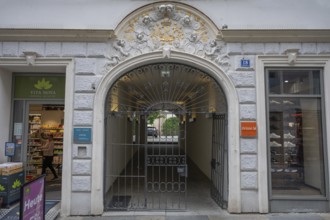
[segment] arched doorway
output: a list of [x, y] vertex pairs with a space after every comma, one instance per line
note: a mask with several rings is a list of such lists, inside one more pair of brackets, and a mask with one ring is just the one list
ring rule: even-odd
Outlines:
[[223, 91], [227, 105], [227, 113], [228, 123], [227, 127], [228, 159], [231, 163], [228, 167], [228, 206], [227, 210], [230, 212], [240, 212], [240, 192], [239, 147], [239, 137], [238, 128], [239, 116], [238, 100], [235, 88], [228, 76], [215, 64], [196, 56], [176, 51], [170, 52], [170, 58], [163, 58], [163, 51], [158, 51], [142, 55], [119, 64], [110, 71], [101, 81], [98, 85], [95, 95], [94, 104], [93, 135], [92, 165], [91, 205], [91, 213], [96, 214], [100, 214], [104, 212], [104, 197], [106, 189], [104, 185], [105, 159], [104, 154], [106, 146], [106, 141], [105, 132], [106, 124], [105, 117], [106, 113], [105, 108], [108, 94], [113, 85], [123, 76], [129, 72], [142, 66], [149, 64], [154, 64], [168, 62], [186, 65], [190, 67], [195, 68], [205, 73], [216, 81]]
[[220, 86], [211, 76], [196, 68], [187, 65], [175, 63], [158, 63], [141, 66], [126, 73], [113, 84], [109, 91], [106, 103], [105, 119], [104, 190], [104, 204], [105, 210], [189, 210], [189, 206], [203, 208], [203, 204], [212, 197], [222, 208], [226, 208], [228, 199], [228, 182], [226, 121], [227, 105], [225, 96]]

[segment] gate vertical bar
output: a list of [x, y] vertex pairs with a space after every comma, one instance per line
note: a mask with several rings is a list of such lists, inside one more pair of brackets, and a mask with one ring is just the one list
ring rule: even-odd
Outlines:
[[225, 208], [227, 207], [227, 201], [226, 197], [227, 197], [226, 191], [227, 185], [226, 183], [227, 179], [226, 177], [227, 173], [226, 168], [227, 170], [227, 161], [226, 157], [227, 153], [226, 140], [226, 114], [213, 114], [212, 137], [212, 150], [211, 173], [211, 196], [220, 207]]

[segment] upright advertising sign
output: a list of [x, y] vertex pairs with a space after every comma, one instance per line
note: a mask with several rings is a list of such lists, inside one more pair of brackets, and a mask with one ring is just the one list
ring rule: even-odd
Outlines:
[[30, 219], [39, 220], [45, 220], [45, 175], [42, 176], [34, 180], [23, 185], [21, 189], [20, 214], [20, 220], [32, 220]]
[[15, 143], [11, 142], [5, 142], [5, 156], [12, 157], [15, 155]]

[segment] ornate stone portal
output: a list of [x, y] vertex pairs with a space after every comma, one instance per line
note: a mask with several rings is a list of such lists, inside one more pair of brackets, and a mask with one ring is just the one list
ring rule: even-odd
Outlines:
[[132, 57], [158, 50], [163, 50], [164, 58], [169, 58], [171, 49], [184, 52], [198, 56], [212, 61], [218, 64], [226, 72], [230, 66], [230, 58], [226, 52], [226, 46], [224, 42], [217, 39], [217, 29], [207, 18], [199, 16], [196, 12], [181, 5], [167, 4], [153, 4], [135, 13], [130, 17], [126, 18], [119, 26], [116, 31], [116, 39], [111, 42], [111, 48], [108, 54], [104, 54], [107, 59], [104, 71], [105, 73], [109, 72], [112, 67], [125, 60]]

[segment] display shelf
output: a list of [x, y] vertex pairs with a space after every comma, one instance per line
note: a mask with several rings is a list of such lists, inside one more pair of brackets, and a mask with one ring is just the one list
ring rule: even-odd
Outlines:
[[301, 122], [301, 115], [300, 115], [296, 105], [288, 102], [285, 104], [283, 100], [277, 99], [270, 102], [269, 123], [269, 140], [271, 168], [272, 182], [273, 187], [285, 188], [285, 187], [302, 181], [303, 173], [302, 165], [298, 159], [298, 150], [301, 139]]
[[29, 114], [29, 125], [27, 148], [27, 165], [28, 169], [26, 169], [26, 177], [33, 178], [35, 178], [37, 174], [37, 169], [40, 164], [40, 160], [42, 160], [41, 155], [42, 157], [41, 152], [39, 154], [38, 150], [41, 146], [42, 145], [39, 131], [41, 127], [41, 114]]

